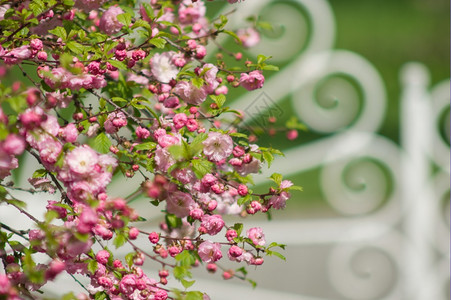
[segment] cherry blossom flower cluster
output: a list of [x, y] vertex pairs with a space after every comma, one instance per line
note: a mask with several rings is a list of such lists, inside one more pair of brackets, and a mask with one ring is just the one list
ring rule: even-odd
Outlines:
[[[202, 266], [209, 272], [221, 272], [224, 279], [236, 278], [254, 283], [240, 265], [235, 269], [226, 268], [221, 261], [255, 266], [262, 265], [266, 255], [284, 256], [278, 252], [284, 245], [267, 242], [262, 228], [247, 226], [240, 221], [242, 217], [285, 208], [293, 190], [302, 190], [276, 172], [271, 177], [273, 183], [266, 193], [253, 192], [252, 174], [257, 174], [265, 164], [270, 165], [276, 155], [283, 155], [278, 149], [256, 145], [256, 135], [244, 133], [240, 122], [245, 115], [228, 107], [229, 90], [239, 88], [246, 92], [261, 89], [265, 83], [265, 72], [277, 70], [264, 55], [244, 60], [242, 52], [230, 51], [221, 46], [213, 59], [206, 46], [220, 35], [229, 36], [238, 46], [253, 47], [260, 42], [260, 32], [254, 21], [248, 28], [233, 28], [224, 14], [214, 19], [207, 17], [208, 1], [194, 0], [107, 1], [101, 0], [13, 0], [0, 5], [0, 73], [21, 71], [27, 84], [0, 82], [0, 206], [10, 206], [33, 223], [34, 228], [14, 228], [0, 220], [0, 255], [4, 269], [0, 274], [0, 299], [37, 299], [47, 283], [66, 273], [76, 281], [82, 292], [68, 292], [65, 299], [209, 299], [207, 294], [192, 289], [191, 269]], [[115, 175], [126, 178], [137, 177], [141, 182], [130, 196], [111, 194], [107, 188]], [[11, 175], [16, 169], [25, 167], [21, 158], [27, 156], [41, 166], [28, 176], [29, 187], [18, 186]], [[161, 219], [146, 220], [132, 207], [137, 196], [150, 199], [149, 209], [161, 211]], [[46, 211], [44, 216], [35, 216], [26, 206], [36, 193], [46, 193], [51, 199], [42, 204]], [[293, 119], [283, 129], [289, 140], [295, 139], [303, 125]], [[144, 220], [157, 226], [160, 230], [151, 231], [142, 226]], [[18, 199], [16, 191], [31, 193], [29, 199]], [[236, 116], [238, 123], [221, 118], [224, 113]], [[122, 246], [129, 253], [123, 257], [114, 252]], [[186, 289], [182, 290], [170, 284], [176, 280]], [[154, 267], [155, 272], [145, 272], [147, 263]], [[139, 247], [138, 238], [146, 241], [146, 248]], [[269, 117], [269, 124], [277, 123], [276, 117]], [[227, 0], [238, 7], [238, 1]]]

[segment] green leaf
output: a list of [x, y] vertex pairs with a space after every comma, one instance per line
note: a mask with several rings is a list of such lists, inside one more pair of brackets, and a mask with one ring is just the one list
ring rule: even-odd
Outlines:
[[45, 222], [48, 223], [49, 223], [56, 218], [60, 216], [59, 215], [56, 211], [52, 210], [50, 210], [45, 213]]
[[203, 293], [202, 293], [198, 291], [191, 291], [186, 294], [186, 296], [182, 299], [187, 300], [203, 300]]
[[127, 100], [120, 97], [112, 97], [112, 101], [115, 102], [127, 102], [125, 103], [129, 102]]
[[143, 150], [150, 150], [155, 148], [156, 147], [156, 143], [152, 142], [145, 142], [147, 143], [143, 143], [135, 146], [132, 148], [136, 151]]
[[0, 200], [1, 202], [4, 198], [5, 200], [6, 195], [8, 194], [6, 189], [2, 186], [0, 186]]
[[46, 176], [48, 172], [46, 169], [39, 169], [35, 171], [34, 172], [32, 176], [32, 178], [38, 178]]
[[275, 247], [279, 247], [285, 250], [286, 245], [284, 244], [279, 244], [275, 242], [273, 242], [266, 248], [269, 249]]
[[240, 272], [245, 276], [247, 276], [248, 273], [245, 267], [241, 267], [241, 268], [235, 270], [235, 273]]
[[24, 245], [17, 241], [9, 241], [9, 244], [14, 251], [19, 252], [23, 252], [23, 251], [26, 247]]
[[240, 39], [235, 32], [228, 30], [223, 30], [222, 32], [229, 35], [234, 38], [237, 43], [241, 45], [242, 43]]
[[204, 80], [202, 78], [198, 77], [193, 77], [191, 81], [192, 81], [192, 83], [195, 87], [200, 88], [204, 85]]
[[30, 3], [29, 7], [31, 11], [32, 11], [34, 16], [38, 16], [39, 15], [43, 12], [45, 8], [45, 4], [40, 0], [34, 0]]
[[200, 133], [194, 138], [190, 145], [190, 153], [191, 157], [196, 155], [203, 149], [203, 145], [202, 142], [207, 139], [208, 135], [207, 133]]
[[256, 26], [259, 28], [266, 30], [273, 30], [273, 27], [271, 23], [262, 21], [258, 21], [260, 22], [257, 22]]
[[257, 56], [257, 64], [260, 64], [271, 58], [273, 56], [266, 56], [261, 54]]
[[192, 168], [196, 176], [200, 179], [208, 173], [210, 173], [213, 167], [213, 163], [210, 162], [204, 159], [194, 159], [191, 161], [192, 167]]
[[195, 280], [190, 281], [183, 279], [181, 279], [181, 281], [182, 285], [186, 288], [184, 289], [187, 289], [192, 286], [195, 282]]
[[217, 104], [218, 108], [222, 108], [223, 104], [225, 103], [226, 99], [225, 95], [221, 94], [219, 95], [210, 95], [210, 96], [216, 104]]
[[285, 127], [287, 127], [289, 129], [296, 129], [304, 131], [308, 130], [307, 129], [307, 128], [304, 124], [300, 123], [298, 119], [294, 116], [293, 116], [286, 122]]
[[64, 300], [75, 300], [79, 299], [73, 294], [75, 293], [71, 292], [70, 293], [64, 294], [61, 299]]
[[79, 241], [86, 242], [88, 241], [90, 237], [89, 234], [84, 234], [77, 232], [75, 232], [74, 235]]
[[106, 135], [106, 134], [102, 132], [95, 138], [93, 148], [97, 151], [104, 154], [109, 152], [109, 149], [112, 144], [110, 140]]
[[283, 260], [286, 261], [286, 257], [281, 254], [281, 253], [274, 251], [267, 250], [266, 253], [269, 256], [273, 256], [273, 255], [278, 257]]
[[77, 54], [79, 54], [83, 52], [84, 47], [80, 44], [74, 41], [71, 41], [66, 44], [66, 45], [71, 51]]
[[141, 19], [139, 19], [135, 22], [134, 23], [131, 28], [134, 29], [139, 27], [143, 27], [144, 28], [149, 29], [151, 28], [150, 24], [146, 21]]
[[182, 159], [182, 158], [189, 159], [190, 152], [189, 151], [189, 146], [186, 146], [186, 142], [184, 143], [181, 144], [183, 145], [173, 145], [168, 148], [169, 151], [173, 158], [177, 160]]
[[105, 291], [100, 291], [102, 292], [97, 292], [94, 297], [95, 300], [100, 300], [109, 299], [109, 298]]
[[243, 229], [243, 224], [241, 223], [235, 223], [232, 228], [236, 231], [238, 236], [240, 236]]
[[252, 196], [249, 194], [247, 194], [247, 195], [239, 199], [238, 198], [237, 204], [241, 206], [242, 205], [243, 205], [247, 202], [251, 200]]
[[180, 280], [186, 277], [191, 277], [191, 272], [190, 272], [188, 267], [180, 266], [175, 266], [173, 270], [173, 274], [176, 279]]
[[290, 186], [292, 187], [288, 188], [288, 190], [292, 190], [303, 191], [303, 188], [300, 186]]
[[121, 247], [126, 241], [127, 240], [126, 236], [122, 233], [118, 233], [113, 241], [113, 245], [117, 248]]
[[[127, 67], [123, 62], [115, 60], [108, 60], [108, 61], [112, 66], [117, 68], [121, 70], [127, 70]], [[117, 98], [116, 96], [115, 98]]]
[[142, 2], [141, 4], [143, 7], [147, 15], [150, 19], [153, 19], [154, 17], [154, 11], [150, 4], [146, 3], [147, 2]]
[[266, 64], [260, 68], [264, 70], [275, 71], [279, 71], [279, 67], [274, 65], [266, 65]]
[[66, 69], [70, 69], [73, 62], [73, 56], [68, 53], [64, 53], [60, 56], [59, 60], [62, 67]]
[[74, 0], [63, 0], [63, 4], [66, 6], [70, 6], [70, 7], [74, 6], [75, 3]]
[[194, 265], [196, 261], [196, 257], [189, 251], [188, 250], [184, 250], [175, 257], [175, 258], [180, 264], [180, 266], [190, 267], [190, 266]]
[[154, 38], [150, 40], [149, 39], [149, 43], [155, 46], [156, 47], [161, 49], [164, 48], [165, 44], [166, 44], [166, 40], [162, 38]]
[[250, 284], [251, 282], [252, 287], [255, 288], [256, 288], [257, 284], [256, 282], [250, 279], [246, 279]]
[[91, 259], [93, 260], [90, 260], [87, 266], [88, 271], [92, 273], [93, 274], [95, 274], [98, 268], [98, 264], [96, 260], [95, 259]]
[[178, 228], [182, 226], [182, 220], [173, 214], [167, 214], [165, 217], [166, 222], [170, 228]]
[[133, 261], [135, 254], [134, 252], [130, 252], [132, 253], [128, 253], [125, 257], [125, 260], [128, 266], [131, 267], [133, 265]]
[[246, 138], [247, 140], [248, 136], [248, 135], [242, 133], [236, 132], [232, 132], [234, 133], [229, 133], [230, 136], [235, 137], [242, 138]]
[[274, 156], [269, 152], [265, 151], [266, 152], [262, 152], [263, 156], [263, 157], [268, 164], [268, 167], [270, 167], [273, 160], [274, 160]]
[[60, 37], [63, 41], [64, 43], [67, 39], [67, 33], [64, 27], [59, 26], [53, 29], [48, 31], [48, 32], [53, 34], [58, 37]]
[[121, 23], [127, 28], [128, 28], [131, 23], [132, 16], [128, 13], [125, 13], [117, 15], [117, 20]]
[[277, 185], [280, 185], [283, 177], [282, 175], [278, 173], [275, 173], [271, 175], [269, 179], [273, 180]]
[[104, 55], [108, 54], [111, 50], [118, 45], [118, 42], [115, 42], [109, 41], [105, 43], [104, 43], [103, 47], [103, 51]]

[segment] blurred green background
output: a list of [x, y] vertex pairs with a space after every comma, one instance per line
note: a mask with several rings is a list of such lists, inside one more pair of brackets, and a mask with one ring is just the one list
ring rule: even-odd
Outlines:
[[[449, 17], [450, 3], [446, 0], [432, 0], [428, 1], [416, 0], [329, 0], [335, 19], [335, 40], [334, 49], [343, 49], [354, 52], [368, 60], [380, 74], [383, 80], [387, 95], [387, 108], [384, 121], [378, 133], [399, 144], [400, 140], [399, 133], [400, 95], [402, 91], [399, 75], [402, 66], [407, 62], [414, 61], [424, 64], [429, 70], [431, 77], [431, 87], [440, 82], [449, 78], [450, 52], [450, 22]], [[312, 218], [334, 216], [335, 212], [329, 206], [323, 196], [319, 184], [319, 169], [313, 169], [289, 178], [295, 183], [304, 187], [304, 192], [296, 192], [289, 204], [289, 208], [296, 208], [277, 213], [274, 218]], [[259, 144], [284, 150], [319, 139], [326, 136], [310, 131], [300, 132], [298, 140], [288, 141], [282, 133], [272, 137], [266, 134], [259, 138]], [[289, 96], [283, 99], [279, 104], [285, 113], [277, 123], [283, 125], [293, 111]], [[270, 21], [277, 28], [278, 20], [271, 19], [270, 10], [261, 16], [262, 21]], [[273, 1], [274, 4], [287, 3], [295, 9], [302, 10], [294, 1]], [[213, 14], [221, 8], [223, 4], [216, 2], [209, 2]], [[233, 99], [244, 92], [239, 90], [232, 90], [228, 99]], [[286, 61], [277, 65], [282, 69], [292, 61]], [[263, 38], [271, 38], [272, 32], [263, 32]], [[236, 49], [231, 41], [226, 46], [232, 50]], [[259, 186], [258, 190], [266, 190], [268, 185]], [[252, 58], [252, 54], [244, 52], [244, 57]], [[271, 72], [267, 72], [267, 78], [271, 79]], [[449, 129], [449, 109], [448, 111], [448, 125]]]

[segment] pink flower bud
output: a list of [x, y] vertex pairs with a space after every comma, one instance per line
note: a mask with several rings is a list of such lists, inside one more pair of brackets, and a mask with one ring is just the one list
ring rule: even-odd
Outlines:
[[37, 54], [37, 58], [42, 61], [46, 61], [48, 57], [48, 54], [44, 51], [39, 51]]
[[155, 232], [153, 232], [149, 234], [149, 238], [148, 236], [150, 242], [154, 244], [158, 243], [160, 238], [159, 234]]
[[134, 240], [138, 237], [139, 233], [139, 230], [135, 227], [131, 227], [129, 230], [129, 239]]
[[176, 129], [180, 129], [184, 127], [186, 124], [188, 119], [187, 118], [186, 114], [182, 113], [177, 113], [173, 118], [174, 125]]
[[195, 209], [194, 209], [190, 211], [190, 215], [193, 219], [197, 220], [201, 220], [204, 214], [204, 213], [201, 209], [197, 208]]
[[209, 265], [208, 263], [206, 267], [208, 271], [208, 272], [213, 273], [215, 273], [217, 269], [217, 265], [213, 263], [209, 263]]
[[25, 149], [26, 145], [25, 140], [21, 137], [17, 135], [13, 134], [9, 134], [3, 143], [2, 147], [4, 151], [8, 154], [13, 155], [18, 155], [22, 154]]
[[110, 253], [106, 250], [100, 250], [96, 255], [96, 261], [101, 264], [106, 265], [108, 262], [109, 256], [110, 258]]
[[226, 239], [230, 242], [232, 242], [234, 238], [238, 237], [238, 235], [236, 231], [232, 229], [228, 229], [230, 230], [227, 230], [226, 235]]
[[231, 270], [227, 271], [224, 271], [222, 275], [225, 280], [231, 279], [233, 276], [233, 271]]
[[143, 59], [146, 57], [146, 52], [141, 49], [136, 49], [138, 50], [133, 51], [132, 56], [132, 58], [136, 61]]
[[198, 122], [194, 119], [188, 119], [186, 125], [187, 129], [191, 132], [193, 132], [197, 130], [198, 128]]
[[248, 187], [246, 185], [240, 184], [238, 187], [238, 194], [241, 196], [246, 196], [248, 193]]
[[209, 211], [214, 211], [212, 210], [216, 209], [217, 205], [217, 201], [213, 200], [212, 200], [208, 203], [208, 207], [207, 207]]
[[288, 140], [295, 140], [298, 136], [298, 131], [295, 129], [291, 130], [290, 129], [287, 133], [287, 136]]
[[234, 245], [230, 247], [228, 252], [229, 256], [233, 257], [234, 258], [238, 257], [242, 255], [243, 251], [240, 247]]

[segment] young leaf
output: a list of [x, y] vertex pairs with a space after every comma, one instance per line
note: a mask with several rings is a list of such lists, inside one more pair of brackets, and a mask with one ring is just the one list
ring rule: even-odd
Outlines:
[[190, 162], [192, 163], [193, 170], [196, 176], [200, 179], [205, 175], [208, 173], [210, 173], [213, 167], [213, 163], [203, 159], [194, 159]]
[[32, 176], [32, 178], [36, 178], [45, 177], [43, 176], [47, 175], [48, 171], [45, 169], [39, 169], [35, 171], [34, 172]]
[[202, 293], [198, 291], [191, 291], [186, 294], [186, 296], [182, 299], [187, 300], [203, 300], [203, 293]]
[[155, 148], [156, 147], [156, 143], [152, 142], [145, 142], [147, 143], [143, 143], [135, 146], [132, 148], [136, 151], [141, 150], [150, 150]]
[[106, 134], [102, 132], [95, 138], [93, 148], [97, 151], [104, 154], [109, 152], [109, 149], [112, 144], [110, 140], [106, 135]]
[[158, 48], [163, 49], [166, 43], [166, 39], [165, 41], [163, 38], [154, 38], [150, 40], [149, 39], [149, 43], [153, 45]]
[[59, 26], [47, 32], [51, 33], [60, 38], [65, 42], [67, 39], [67, 33], [64, 27]]
[[278, 173], [275, 173], [271, 175], [270, 178], [272, 180], [278, 185], [280, 185], [283, 177], [282, 176], [282, 175]]
[[117, 15], [117, 20], [121, 23], [127, 28], [128, 28], [131, 23], [131, 20], [132, 16], [128, 13], [125, 13]]
[[210, 95], [210, 96], [217, 105], [219, 109], [220, 108], [221, 108], [225, 102], [226, 100], [226, 99], [225, 95], [221, 94], [219, 95]]
[[182, 285], [186, 288], [184, 289], [187, 289], [192, 286], [195, 282], [195, 280], [190, 281], [183, 279], [181, 279], [181, 281]]
[[113, 245], [117, 248], [121, 247], [126, 241], [127, 239], [123, 233], [118, 233], [120, 234], [117, 234], [115, 239], [113, 241]]
[[98, 264], [96, 260], [92, 259], [93, 260], [90, 260], [87, 266], [88, 271], [92, 273], [93, 274], [95, 274], [98, 268]]
[[82, 45], [74, 41], [71, 41], [66, 44], [66, 45], [70, 50], [76, 54], [78, 54], [82, 53], [84, 48], [83, 47]]

